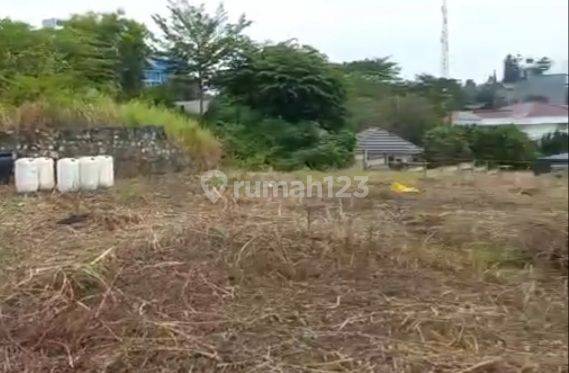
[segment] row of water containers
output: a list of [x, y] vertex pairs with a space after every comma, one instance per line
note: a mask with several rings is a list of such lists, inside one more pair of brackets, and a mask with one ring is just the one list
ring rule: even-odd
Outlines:
[[[57, 187], [57, 190], [63, 193], [74, 192], [81, 190], [88, 191], [93, 191], [99, 188], [108, 188], [114, 186], [114, 165], [113, 158], [109, 156], [94, 156], [96, 157], [65, 158], [58, 160], [56, 166], [54, 160], [50, 158], [20, 158], [15, 161], [15, 171], [14, 169], [16, 189], [18, 193], [31, 193], [39, 191], [48, 191]], [[55, 174], [57, 174], [57, 184], [56, 181]]]

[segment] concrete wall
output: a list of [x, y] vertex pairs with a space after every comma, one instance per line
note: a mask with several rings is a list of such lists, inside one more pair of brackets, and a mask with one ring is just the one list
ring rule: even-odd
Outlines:
[[168, 140], [163, 128], [155, 126], [146, 126], [136, 128], [114, 127], [102, 127], [83, 129], [64, 129], [53, 131], [36, 131], [32, 133], [11, 133], [0, 132], [0, 151], [15, 151], [19, 157], [37, 157], [44, 156], [56, 159], [68, 157], [76, 157], [94, 155], [110, 155], [114, 157], [117, 176], [122, 177], [129, 177], [148, 174], [159, 174], [167, 172], [174, 172], [193, 167], [192, 161], [186, 152]]

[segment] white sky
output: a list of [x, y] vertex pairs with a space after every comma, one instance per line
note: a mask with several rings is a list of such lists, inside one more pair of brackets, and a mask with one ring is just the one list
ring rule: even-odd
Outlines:
[[[257, 41], [280, 41], [297, 37], [301, 42], [312, 45], [327, 54], [334, 62], [391, 55], [402, 67], [404, 77], [411, 78], [416, 74], [425, 72], [438, 75], [440, 67], [441, 0], [225, 0], [224, 4], [233, 18], [244, 12], [254, 23], [248, 32]], [[567, 72], [568, 48], [568, 0], [448, 0], [450, 24], [451, 76], [461, 79], [473, 78], [481, 83], [496, 69], [501, 74], [501, 62], [507, 53], [519, 53], [530, 56], [548, 56], [555, 60], [554, 72]], [[122, 7], [127, 15], [145, 23], [153, 30], [151, 14], [166, 12], [167, 0], [0, 0], [0, 18], [7, 17], [40, 25], [43, 18], [64, 18], [73, 13], [88, 11], [112, 11]], [[203, 0], [212, 10], [218, 4], [218, 0]]]

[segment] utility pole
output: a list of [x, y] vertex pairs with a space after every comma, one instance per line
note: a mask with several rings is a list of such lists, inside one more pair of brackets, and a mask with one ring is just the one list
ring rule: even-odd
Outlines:
[[450, 77], [449, 56], [449, 40], [448, 17], [448, 11], [447, 0], [443, 0], [442, 9], [443, 22], [441, 40], [441, 77], [448, 79]]

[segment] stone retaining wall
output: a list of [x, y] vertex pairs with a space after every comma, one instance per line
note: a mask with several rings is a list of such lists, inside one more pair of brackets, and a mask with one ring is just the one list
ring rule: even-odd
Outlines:
[[116, 127], [103, 127], [75, 129], [65, 129], [46, 131], [37, 130], [32, 133], [12, 133], [0, 132], [0, 151], [15, 151], [19, 157], [50, 157], [54, 159], [95, 155], [112, 155], [115, 160], [115, 171], [119, 177], [129, 177], [148, 174], [159, 174], [169, 172], [175, 172], [192, 166], [191, 160], [186, 152], [168, 140], [167, 136], [162, 127], [154, 126], [145, 126], [136, 128]]

